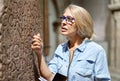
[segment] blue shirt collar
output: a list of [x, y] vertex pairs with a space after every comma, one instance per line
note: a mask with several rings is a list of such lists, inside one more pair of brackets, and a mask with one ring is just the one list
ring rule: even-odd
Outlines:
[[[75, 48], [79, 50], [77, 51], [83, 52], [85, 50], [86, 46], [87, 43], [91, 41], [88, 39], [84, 39], [82, 43], [77, 47], [79, 48]], [[65, 52], [69, 49], [68, 45], [69, 47], [68, 42], [70, 41], [68, 41], [62, 44], [63, 50]]]

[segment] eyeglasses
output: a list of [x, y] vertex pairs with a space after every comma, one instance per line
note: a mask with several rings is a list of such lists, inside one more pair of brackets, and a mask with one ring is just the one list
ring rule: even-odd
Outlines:
[[68, 22], [74, 22], [75, 18], [74, 18], [70, 16], [61, 16], [60, 19], [62, 22], [64, 20]]

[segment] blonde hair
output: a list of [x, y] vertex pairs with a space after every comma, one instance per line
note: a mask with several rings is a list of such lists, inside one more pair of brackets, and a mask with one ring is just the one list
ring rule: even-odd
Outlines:
[[85, 39], [86, 38], [90, 39], [92, 37], [93, 33], [93, 22], [91, 17], [87, 10], [86, 10], [82, 7], [76, 5], [70, 4], [65, 10], [65, 11], [70, 10], [70, 11], [72, 15], [75, 19], [75, 23], [78, 30], [78, 32], [77, 32], [80, 36], [81, 38]]

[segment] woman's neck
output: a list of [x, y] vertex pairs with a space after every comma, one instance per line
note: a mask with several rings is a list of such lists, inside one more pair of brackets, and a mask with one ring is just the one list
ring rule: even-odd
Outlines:
[[69, 41], [69, 48], [77, 48], [82, 42], [84, 40], [79, 37], [72, 37], [74, 38], [70, 38]]

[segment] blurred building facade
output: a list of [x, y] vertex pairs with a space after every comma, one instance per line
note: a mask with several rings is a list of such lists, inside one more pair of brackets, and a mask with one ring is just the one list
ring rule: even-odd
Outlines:
[[[26, 80], [33, 81], [37, 81], [35, 76], [37, 76], [35, 70], [33, 60], [35, 59], [31, 55], [32, 52], [30, 48], [30, 42], [28, 42], [33, 34], [40, 32], [42, 35], [44, 43], [44, 53], [46, 60], [46, 62], [49, 62], [52, 58], [54, 54], [54, 52], [58, 44], [62, 42], [66, 41], [66, 38], [59, 33], [60, 24], [59, 17], [67, 6], [72, 3], [83, 7], [90, 12], [94, 22], [94, 29], [95, 31], [93, 40], [100, 44], [105, 48], [107, 56], [109, 67], [111, 73], [112, 81], [120, 81], [120, 76], [119, 78], [120, 72], [120, 58], [119, 60], [120, 54], [119, 55], [120, 49], [120, 0], [29, 0], [22, 0], [0, 0], [0, 15], [4, 16], [2, 21], [0, 18], [0, 81], [28, 81]], [[12, 34], [14, 35], [10, 37], [6, 34]], [[13, 24], [11, 23], [9, 27], [8, 21]], [[22, 75], [26, 76], [26, 78], [22, 77]], [[12, 32], [11, 31], [12, 27], [14, 28]], [[24, 19], [22, 21], [18, 20], [20, 19]], [[10, 41], [7, 40], [7, 36], [8, 37]], [[18, 38], [17, 41], [13, 39]], [[26, 68], [28, 68], [28, 69], [25, 73]], [[6, 15], [2, 15], [3, 12]], [[19, 30], [19, 33], [15, 32]], [[21, 62], [21, 65], [17, 64]], [[18, 43], [13, 43], [16, 41]], [[30, 79], [30, 76], [34, 76], [32, 77]], [[14, 51], [15, 52], [10, 52], [10, 51]], [[7, 18], [9, 18], [7, 22]], [[16, 7], [17, 5], [17, 8], [13, 8]], [[12, 41], [12, 43], [9, 42]], [[4, 19], [5, 16], [5, 21]], [[18, 23], [13, 23], [16, 22]], [[10, 32], [12, 33], [7, 33]], [[23, 55], [20, 54], [22, 53]]]

